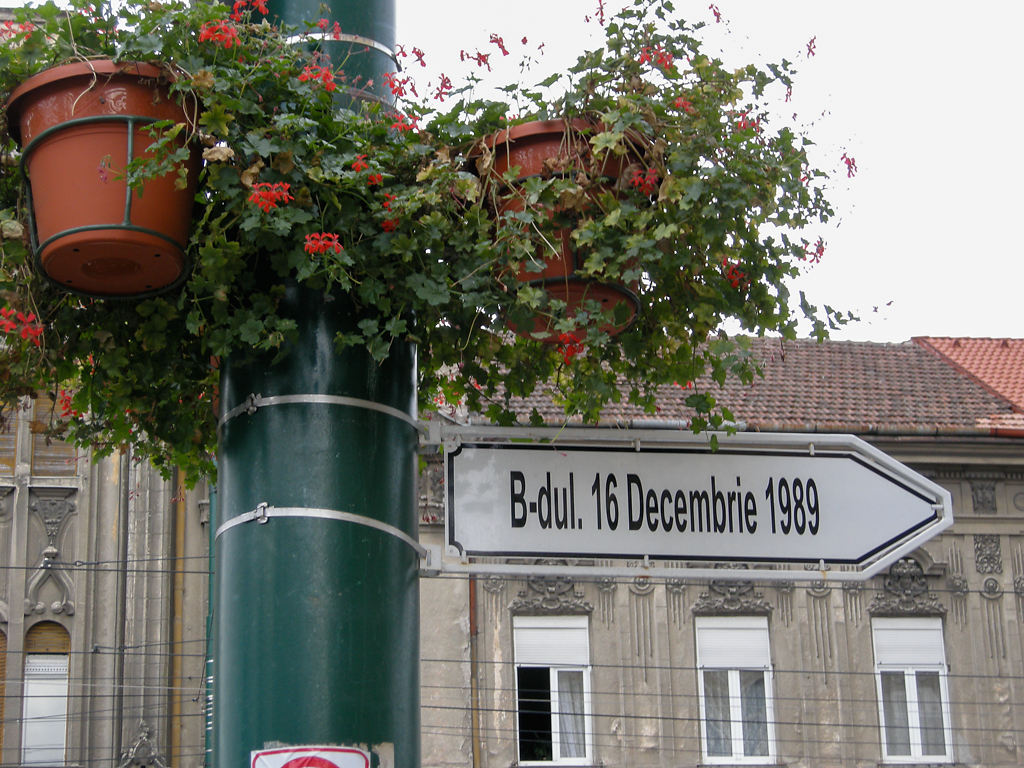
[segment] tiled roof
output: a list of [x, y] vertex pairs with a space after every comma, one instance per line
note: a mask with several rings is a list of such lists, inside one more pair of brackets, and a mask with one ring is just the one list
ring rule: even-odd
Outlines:
[[[1024, 435], [1024, 414], [1016, 413], [1010, 401], [990, 391], [917, 343], [884, 344], [863, 342], [762, 339], [753, 341], [765, 373], [750, 386], [731, 380], [723, 389], [712, 383], [703, 385], [748, 429], [778, 431], [852, 432], [862, 434], [989, 434], [1011, 430]], [[604, 424], [641, 424], [648, 420], [685, 422], [691, 414], [684, 401], [690, 392], [676, 385], [661, 388], [658, 413], [651, 415], [634, 406], [619, 404], [608, 407], [601, 417]], [[535, 406], [548, 423], [562, 423], [564, 416], [548, 395], [538, 394], [517, 404], [527, 411]]]
[[936, 353], [961, 370], [978, 381], [986, 388], [1010, 401], [1018, 411], [1024, 412], [1024, 339], [987, 338], [916, 337], [914, 342]]

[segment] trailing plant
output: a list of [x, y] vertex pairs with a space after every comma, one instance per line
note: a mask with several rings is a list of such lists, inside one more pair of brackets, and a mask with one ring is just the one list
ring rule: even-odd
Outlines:
[[[729, 69], [702, 51], [696, 27], [676, 18], [669, 0], [637, 0], [607, 24], [604, 48], [583, 53], [569, 72], [531, 87], [506, 86], [504, 102], [477, 96], [481, 85], [442, 83], [416, 98], [409, 74], [395, 71], [373, 85], [345, 75], [346, 61], [329, 60], [314, 42], [338, 29], [333, 20], [315, 20], [299, 31], [270, 23], [264, 3], [102, 2], [69, 1], [66, 11], [51, 3], [18, 11], [0, 46], [0, 96], [26, 77], [63, 60], [100, 57], [160, 64], [174, 98], [192, 106], [189, 124], [154, 124], [150, 153], [127, 167], [98, 168], [133, 182], [177, 170], [184, 158], [174, 139], [182, 135], [202, 145], [204, 161], [188, 252], [193, 264], [186, 282], [164, 294], [131, 302], [68, 294], [32, 269], [15, 144], [4, 126], [0, 285], [8, 311], [34, 329], [23, 337], [20, 324], [6, 334], [0, 396], [6, 408], [28, 393], [65, 391], [61, 422], [71, 438], [104, 454], [129, 443], [162, 468], [183, 467], [191, 480], [212, 470], [218, 359], [235, 354], [285, 355], [297, 328], [279, 304], [286, 285], [297, 283], [331, 298], [359, 320], [335, 339], [339, 350], [358, 345], [382, 361], [397, 340], [418, 344], [421, 406], [458, 403], [502, 424], [515, 421], [515, 400], [549, 384], [570, 417], [598, 421], [603, 407], [623, 397], [653, 411], [655, 388], [666, 383], [756, 375], [744, 339], [721, 332], [727, 320], [751, 334], [795, 334], [799, 318], [810, 317], [819, 336], [842, 317], [790, 296], [787, 284], [814, 247], [801, 231], [833, 214], [822, 192], [824, 173], [809, 166], [805, 138], [772, 123], [766, 98], [791, 86], [790, 65]], [[517, 277], [537, 270], [564, 233], [581, 254], [585, 278], [630, 285], [639, 299], [634, 322], [613, 338], [607, 328], [623, 324], [622, 307], [570, 307]], [[523, 181], [495, 166], [496, 131], [534, 118], [566, 121], [566, 159]], [[716, 408], [712, 392], [693, 393], [694, 428], [719, 425], [730, 415]], [[549, 317], [554, 334], [530, 333], [536, 316]], [[388, 99], [351, 98], [375, 86]], [[605, 175], [611, 158], [623, 172], [616, 182]]]

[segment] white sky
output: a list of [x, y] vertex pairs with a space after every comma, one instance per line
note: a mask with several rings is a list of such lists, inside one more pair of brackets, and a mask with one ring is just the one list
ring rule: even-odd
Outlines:
[[[716, 0], [725, 23], [716, 25], [707, 0], [675, 0], [677, 12], [692, 21], [707, 21], [714, 40], [708, 51], [724, 50], [726, 62], [743, 63], [761, 55], [770, 60], [791, 59], [799, 68], [792, 101], [781, 113], [787, 120], [795, 108], [822, 150], [816, 162], [834, 174], [830, 197], [839, 215], [823, 234], [828, 245], [824, 260], [799, 281], [812, 300], [855, 311], [863, 320], [832, 335], [836, 338], [898, 342], [916, 335], [1024, 337], [1020, 299], [1024, 269], [1024, 248], [1015, 231], [1024, 196], [1024, 157], [1015, 145], [1024, 125], [1019, 88], [1019, 30], [1024, 28], [1024, 2], [969, 3], [863, 0], [855, 3], [824, 0]], [[424, 49], [431, 66], [455, 77], [459, 49], [499, 53], [488, 41], [491, 32], [502, 35], [515, 60], [525, 50], [518, 40], [526, 34], [531, 44], [545, 42], [543, 65], [570, 64], [582, 38], [598, 30], [583, 18], [596, 12], [598, 0], [397, 0], [398, 42]], [[857, 160], [858, 174], [848, 181], [839, 158], [845, 150]], [[805, 44], [814, 37], [816, 54], [808, 58]], [[623, 0], [606, 0], [609, 10]]]

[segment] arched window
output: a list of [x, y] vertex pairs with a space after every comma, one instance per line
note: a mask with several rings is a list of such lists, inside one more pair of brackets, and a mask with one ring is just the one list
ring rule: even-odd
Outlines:
[[7, 644], [7, 638], [5, 633], [0, 630], [0, 751], [2, 751], [3, 743], [3, 730], [4, 714], [6, 670]]
[[26, 634], [22, 723], [22, 764], [27, 765], [50, 765], [63, 764], [65, 759], [70, 640], [67, 630], [56, 622], [44, 621], [33, 625]]

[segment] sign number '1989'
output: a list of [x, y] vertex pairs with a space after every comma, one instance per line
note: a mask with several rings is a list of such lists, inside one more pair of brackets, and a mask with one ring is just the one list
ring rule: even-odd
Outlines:
[[[757, 504], [753, 493], [742, 490], [740, 477], [736, 478], [736, 489], [722, 490], [717, 487], [717, 478], [711, 477], [710, 490], [644, 489], [640, 477], [632, 473], [626, 475], [626, 505], [629, 530], [639, 530], [645, 527], [652, 531], [756, 533], [758, 525]], [[817, 535], [820, 524], [820, 514], [818, 490], [814, 478], [769, 478], [764, 492], [769, 510], [769, 520], [772, 534]], [[596, 473], [590, 489], [595, 505], [596, 530], [617, 530], [620, 522], [619, 481], [615, 473]], [[516, 517], [516, 501], [525, 512], [525, 501], [517, 490], [525, 485], [520, 473], [513, 471], [510, 475], [512, 498], [512, 526], [518, 527], [526, 523], [525, 515]], [[557, 519], [543, 517], [539, 520], [541, 527], [561, 527]], [[581, 523], [572, 525], [575, 518], [574, 510], [564, 517], [571, 527], [582, 527]]]

